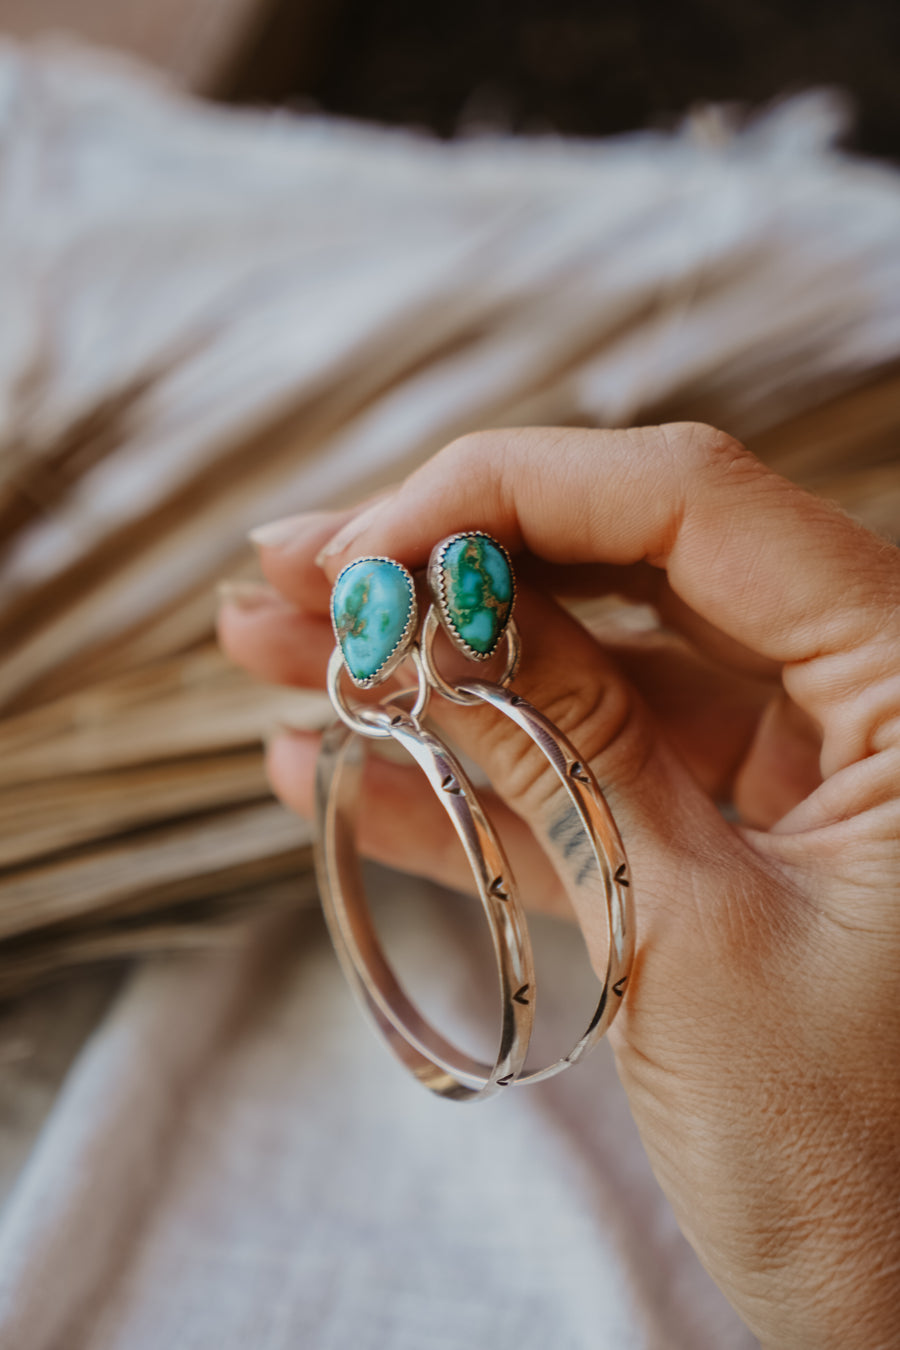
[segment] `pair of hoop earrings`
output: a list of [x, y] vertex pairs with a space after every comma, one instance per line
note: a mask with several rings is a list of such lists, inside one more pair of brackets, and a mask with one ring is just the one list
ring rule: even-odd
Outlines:
[[[519, 665], [520, 641], [514, 620], [515, 582], [509, 554], [483, 531], [465, 531], [441, 541], [432, 552], [427, 575], [431, 602], [418, 641], [418, 609], [413, 577], [400, 563], [386, 557], [362, 557], [345, 566], [332, 587], [331, 612], [337, 643], [329, 663], [327, 685], [339, 721], [325, 733], [317, 767], [317, 870], [324, 913], [336, 952], [353, 991], [394, 1054], [431, 1092], [457, 1100], [480, 1100], [507, 1086], [539, 1082], [574, 1064], [599, 1042], [616, 1015], [626, 988], [634, 953], [633, 901], [626, 856], [612, 814], [588, 765], [554, 724], [509, 687]], [[492, 1066], [473, 1059], [441, 1035], [410, 1001], [386, 960], [366, 902], [355, 838], [364, 742], [389, 738], [404, 748], [419, 765], [461, 840], [490, 930], [499, 979], [501, 1014], [499, 1046]], [[522, 730], [546, 757], [574, 809], [573, 822], [588, 844], [604, 893], [609, 946], [598, 1002], [585, 1032], [567, 1056], [537, 1071], [523, 1072], [535, 1017], [535, 976], [529, 933], [512, 873], [498, 838], [458, 758], [422, 721], [432, 692], [461, 705], [488, 704]], [[505, 667], [497, 683], [474, 679], [451, 683], [440, 674], [435, 661], [434, 642], [439, 628], [472, 661], [486, 662], [506, 643]], [[351, 708], [340, 685], [344, 671], [358, 688], [369, 689], [381, 684], [409, 658], [418, 681], [388, 702]], [[415, 695], [411, 707], [397, 701]]]

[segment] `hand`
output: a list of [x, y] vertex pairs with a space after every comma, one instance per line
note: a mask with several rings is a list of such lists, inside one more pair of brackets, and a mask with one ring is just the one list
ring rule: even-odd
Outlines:
[[[623, 432], [533, 429], [475, 434], [452, 444], [368, 511], [298, 516], [259, 533], [262, 566], [274, 589], [221, 613], [221, 639], [232, 657], [268, 681], [321, 686], [333, 639], [327, 614], [331, 581], [343, 565], [361, 554], [385, 554], [420, 570], [435, 542], [458, 529], [483, 527], [514, 552], [523, 584], [516, 612], [525, 652], [515, 688], [556, 722], [593, 766], [626, 841], [637, 903], [638, 959], [610, 1041], [649, 1157], [687, 1236], [728, 1297], [767, 1348], [864, 1350], [900, 1344], [900, 554], [828, 505], [775, 475], [728, 437], [697, 425]], [[561, 801], [542, 757], [490, 709], [455, 707], [436, 697], [432, 714], [452, 740], [483, 764], [500, 796], [488, 808], [505, 819], [513, 869], [553, 905], [579, 904], [576, 884], [560, 859], [563, 887], [547, 864]], [[466, 886], [442, 813], [412, 769], [375, 760], [361, 828], [363, 848], [384, 862]], [[640, 596], [656, 604], [670, 635], [610, 650], [548, 596], [587, 592]], [[310, 816], [317, 737], [295, 733], [274, 741], [268, 771], [281, 798]], [[726, 821], [720, 803], [732, 803], [739, 823]]]

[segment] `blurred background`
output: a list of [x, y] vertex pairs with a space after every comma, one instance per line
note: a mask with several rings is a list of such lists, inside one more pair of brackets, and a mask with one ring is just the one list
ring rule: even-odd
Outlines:
[[[612, 426], [677, 417], [711, 421], [739, 436], [782, 472], [835, 499], [894, 543], [900, 538], [900, 83], [900, 9], [890, 0], [818, 3], [506, 0], [0, 0], [0, 274], [4, 311], [0, 354], [0, 1191], [25, 1176], [40, 1129], [76, 1138], [63, 1081], [122, 1082], [153, 1017], [155, 1046], [180, 1042], [174, 1016], [206, 1029], [160, 1077], [181, 1084], [226, 1041], [231, 981], [252, 1009], [257, 986], [240, 963], [263, 931], [298, 953], [320, 944], [308, 830], [270, 798], [262, 769], [261, 740], [280, 720], [319, 726], [328, 713], [319, 694], [261, 688], [227, 664], [214, 645], [215, 582], [257, 575], [247, 529], [295, 510], [358, 500], [470, 428], [534, 423]], [[133, 1119], [134, 1099], [118, 1099], [107, 1126]], [[18, 1229], [0, 1224], [0, 1242], [32, 1251]], [[174, 969], [207, 994], [173, 994]], [[194, 981], [193, 958], [225, 962]], [[104, 1119], [97, 1086], [84, 1119]], [[65, 1143], [66, 1176], [81, 1165]], [[269, 1082], [273, 1112], [289, 1110]], [[99, 1276], [85, 1255], [85, 1289]], [[159, 1143], [145, 1120], [147, 1157]], [[50, 1318], [46, 1344], [66, 1327]]]
[[160, 0], [151, 7], [144, 0], [3, 0], [0, 19], [6, 32], [23, 37], [58, 30], [125, 50], [168, 71], [184, 87], [224, 101], [290, 105], [395, 125], [421, 127], [447, 137], [476, 125], [523, 133], [546, 132], [596, 137], [647, 127], [670, 126], [699, 102], [763, 104], [812, 87], [833, 86], [847, 92], [856, 111], [849, 141], [863, 153], [895, 158], [900, 150], [900, 98], [894, 69], [900, 41], [900, 16], [889, 0], [864, 0], [852, 7], [830, 0], [817, 4], [736, 0], [724, 6], [699, 0], [626, 2], [475, 0], [420, 5], [408, 0]]

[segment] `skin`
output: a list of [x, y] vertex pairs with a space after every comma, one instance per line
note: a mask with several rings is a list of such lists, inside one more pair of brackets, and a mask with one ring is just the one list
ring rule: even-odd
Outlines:
[[[768, 1350], [876, 1350], [900, 1345], [900, 653], [900, 554], [834, 508], [775, 475], [730, 438], [706, 426], [683, 424], [628, 431], [532, 429], [478, 433], [451, 444], [372, 508], [298, 516], [261, 535], [259, 552], [270, 587], [222, 606], [220, 636], [231, 657], [265, 680], [320, 687], [333, 641], [327, 614], [330, 585], [342, 566], [361, 554], [387, 554], [414, 570], [424, 568], [433, 543], [458, 529], [483, 528], [508, 547], [524, 580], [516, 612], [525, 654], [515, 688], [554, 720], [593, 766], [626, 841], [638, 908], [638, 960], [610, 1041], [647, 1153], [685, 1233], [731, 1302]], [[596, 965], [603, 962], [602, 926], [579, 878], [578, 849], [565, 849], [564, 807], [540, 755], [491, 711], [432, 700], [433, 720], [489, 773], [498, 797], [487, 803], [503, 826], [514, 870], [529, 883], [525, 898], [562, 912], [573, 907], [589, 930]], [[362, 847], [390, 864], [465, 886], [465, 870], [415, 769], [375, 761], [362, 829]], [[656, 604], [667, 630], [640, 640], [589, 634], [550, 595], [611, 592]], [[311, 815], [316, 736], [285, 733], [269, 747], [269, 771], [276, 793], [301, 814]]]

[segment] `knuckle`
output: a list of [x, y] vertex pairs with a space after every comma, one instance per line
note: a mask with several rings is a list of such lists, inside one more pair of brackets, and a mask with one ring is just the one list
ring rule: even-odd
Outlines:
[[506, 439], [504, 433], [494, 430], [476, 430], [467, 432], [451, 441], [440, 452], [440, 458], [450, 463], [455, 471], [470, 466], [483, 470], [485, 465], [494, 461], [502, 450]]
[[664, 424], [660, 429], [669, 452], [679, 463], [683, 470], [691, 474], [717, 475], [743, 469], [763, 469], [762, 463], [737, 439], [709, 424], [689, 422]]
[[479, 512], [487, 509], [500, 510], [503, 514], [509, 509], [510, 477], [509, 469], [510, 447], [509, 433], [498, 430], [474, 430], [454, 439], [440, 451], [436, 461], [438, 476], [446, 482], [465, 484], [467, 501]]

